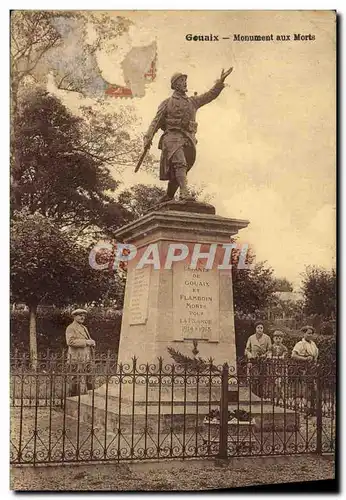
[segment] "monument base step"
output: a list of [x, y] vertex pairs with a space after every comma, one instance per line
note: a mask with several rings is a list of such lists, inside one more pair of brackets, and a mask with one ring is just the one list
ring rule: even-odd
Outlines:
[[[81, 396], [67, 398], [65, 411], [70, 416], [98, 427], [104, 428], [109, 432], [118, 432], [120, 427], [124, 433], [139, 433], [146, 429], [151, 432], [164, 432], [184, 430], [192, 430], [200, 432], [207, 424], [203, 421], [212, 409], [220, 409], [219, 400], [211, 401], [201, 398], [197, 401], [175, 398], [170, 400], [165, 397], [151, 401], [139, 400], [134, 402], [129, 398], [123, 398], [113, 395], [105, 397], [103, 393], [89, 391], [89, 393]], [[300, 427], [299, 414], [294, 411], [275, 406], [269, 402], [262, 400], [253, 394], [249, 400], [242, 399], [249, 393], [248, 388], [239, 388], [239, 402], [228, 404], [229, 411], [244, 410], [249, 413], [254, 422], [254, 430], [259, 431], [282, 430], [292, 431]]]
[[208, 214], [215, 215], [216, 211], [214, 206], [210, 204], [201, 202], [194, 200], [180, 200], [172, 199], [174, 200], [159, 203], [153, 206], [149, 209], [147, 213], [153, 211], [180, 211], [184, 212], [195, 213]]

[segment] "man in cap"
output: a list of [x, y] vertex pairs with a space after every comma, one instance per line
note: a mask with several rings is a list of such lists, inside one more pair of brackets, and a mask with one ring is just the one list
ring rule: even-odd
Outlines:
[[[95, 341], [91, 338], [87, 328], [85, 327], [84, 322], [86, 317], [87, 311], [83, 309], [76, 309], [72, 311], [73, 321], [66, 329], [66, 341], [68, 348], [68, 361], [72, 371], [77, 372], [80, 374], [86, 371], [88, 364], [91, 360], [91, 350], [95, 345]], [[86, 390], [92, 389], [92, 384], [90, 377], [82, 375], [72, 376], [70, 395], [75, 395], [86, 392]]]
[[196, 156], [196, 138], [197, 124], [195, 120], [197, 111], [200, 107], [213, 101], [220, 93], [224, 87], [224, 81], [232, 71], [233, 67], [226, 71], [222, 70], [220, 77], [209, 91], [203, 94], [190, 97], [186, 96], [187, 88], [187, 74], [175, 73], [171, 79], [171, 88], [174, 92], [171, 97], [162, 102], [144, 138], [144, 148], [148, 147], [157, 131], [161, 128], [164, 132], [159, 141], [159, 148], [162, 152], [160, 162], [160, 180], [168, 180], [167, 192], [161, 202], [172, 200], [178, 188], [180, 188], [180, 200], [194, 200], [187, 187], [187, 173], [194, 164]]

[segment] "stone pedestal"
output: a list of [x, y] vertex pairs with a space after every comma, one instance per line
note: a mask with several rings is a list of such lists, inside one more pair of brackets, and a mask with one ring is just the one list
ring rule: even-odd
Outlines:
[[[130, 362], [133, 356], [138, 357], [138, 363], [157, 363], [160, 356], [165, 364], [174, 362], [167, 349], [172, 348], [192, 358], [193, 340], [197, 341], [198, 356], [204, 359], [213, 358], [215, 364], [228, 363], [235, 366], [236, 358], [233, 301], [232, 278], [230, 269], [222, 269], [226, 249], [223, 245], [230, 245], [232, 236], [248, 225], [248, 221], [225, 218], [210, 213], [186, 212], [171, 209], [180, 204], [167, 204], [169, 208], [165, 211], [154, 211], [117, 231], [115, 238], [125, 243], [133, 244], [137, 249], [137, 256], [128, 262], [128, 271], [118, 357], [119, 362]], [[213, 256], [208, 263], [207, 259], [198, 259], [196, 269], [191, 269], [191, 259], [195, 251]], [[181, 243], [188, 248], [188, 254], [184, 260], [171, 262], [169, 257], [174, 253], [174, 260], [182, 251]], [[196, 204], [195, 211], [199, 208], [205, 211], [209, 206]], [[154, 262], [145, 264], [145, 260]]]

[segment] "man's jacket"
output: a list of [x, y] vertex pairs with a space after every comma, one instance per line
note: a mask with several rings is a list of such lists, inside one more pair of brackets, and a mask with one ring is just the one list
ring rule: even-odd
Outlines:
[[91, 358], [91, 347], [87, 345], [86, 341], [91, 339], [90, 335], [87, 328], [85, 326], [75, 321], [69, 325], [66, 330], [66, 342], [68, 346], [68, 360], [74, 362], [76, 361], [83, 362], [89, 361]]

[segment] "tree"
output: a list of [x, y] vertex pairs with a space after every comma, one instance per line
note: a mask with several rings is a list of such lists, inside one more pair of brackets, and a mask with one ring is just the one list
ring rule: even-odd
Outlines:
[[136, 219], [142, 216], [158, 203], [159, 199], [165, 194], [165, 190], [163, 188], [152, 185], [137, 184], [128, 189], [126, 189], [119, 193], [117, 200], [119, 204], [123, 206], [129, 213], [131, 219]]
[[[13, 175], [13, 171], [17, 171], [19, 167], [14, 146], [14, 132], [17, 121], [17, 117], [19, 97], [26, 84], [36, 82], [34, 73], [38, 66], [49, 50], [58, 45], [61, 39], [59, 35], [50, 22], [51, 16], [51, 12], [39, 11], [11, 11], [10, 30], [11, 39], [10, 48], [11, 78], [11, 152], [10, 156], [11, 168], [11, 186], [16, 187], [16, 181]], [[11, 195], [12, 201], [16, 201], [17, 192], [12, 190]]]
[[[123, 117], [113, 116], [115, 124], [121, 119], [121, 128], [116, 133], [108, 121], [104, 123], [103, 136], [101, 127], [94, 127], [93, 114], [89, 113], [89, 120], [75, 116], [54, 96], [46, 92], [34, 91], [25, 102], [16, 117], [13, 135], [13, 146], [16, 159], [12, 172], [14, 183], [12, 187], [13, 195], [12, 210], [21, 210], [25, 208], [32, 214], [37, 212], [53, 219], [62, 227], [68, 227], [82, 231], [98, 228], [99, 231], [112, 230], [124, 221], [125, 211], [111, 196], [118, 184], [110, 174], [110, 170], [106, 163], [106, 156], [110, 149], [117, 148], [113, 141], [117, 141], [118, 149], [123, 154], [131, 141], [124, 130], [125, 126]], [[110, 134], [113, 140], [107, 144]]]
[[[121, 106], [116, 113], [108, 111], [108, 105], [105, 101], [96, 103], [92, 106], [82, 106], [80, 108], [83, 118], [81, 122], [81, 133], [83, 140], [81, 150], [97, 161], [112, 167], [119, 173], [123, 167], [135, 166], [142, 151], [143, 138], [143, 134], [135, 134], [132, 129], [138, 118], [132, 105]], [[151, 167], [156, 161], [151, 154], [147, 154], [143, 162], [143, 167]]]
[[275, 289], [275, 281], [273, 277], [273, 269], [266, 266], [266, 262], [261, 262], [254, 264], [255, 256], [251, 249], [247, 253], [245, 263], [251, 265], [250, 269], [238, 269], [238, 265], [240, 256], [240, 250], [232, 251], [232, 274], [233, 284], [234, 306], [236, 314], [252, 314], [262, 312], [269, 304], [273, 297]]
[[36, 368], [37, 350], [36, 327], [36, 314], [38, 305], [42, 303], [60, 306], [66, 304], [88, 303], [100, 301], [105, 297], [110, 299], [110, 288], [116, 299], [116, 291], [121, 281], [117, 275], [108, 271], [95, 270], [89, 265], [88, 256], [88, 249], [72, 242], [70, 237], [60, 231], [52, 220], [38, 213], [33, 214], [23, 211], [16, 214], [11, 224], [11, 268], [10, 272], [11, 284], [11, 300], [23, 302], [28, 305], [30, 318], [30, 357], [33, 367]]
[[[11, 87], [12, 101], [15, 109], [19, 91], [24, 83], [28, 81], [32, 82], [39, 81], [43, 85], [46, 81], [49, 72], [56, 77], [57, 87], [62, 90], [77, 92], [83, 95], [86, 90], [99, 85], [102, 91], [105, 83], [97, 67], [95, 52], [102, 48], [113, 53], [118, 49], [117, 38], [128, 31], [133, 22], [123, 16], [111, 16], [107, 13], [83, 11], [31, 11], [20, 10], [11, 12]], [[88, 30], [91, 26], [95, 39], [88, 37]]]
[[[159, 201], [166, 192], [164, 188], [153, 185], [136, 184], [130, 188], [124, 190], [119, 193], [117, 199], [118, 203], [130, 214], [129, 220], [137, 219], [152, 209]], [[199, 188], [191, 186], [190, 191], [196, 198], [206, 203], [209, 202], [208, 196], [203, 193], [203, 187]]]
[[[49, 54], [49, 68], [54, 77], [58, 89], [66, 91], [76, 92], [86, 97], [100, 96], [104, 93], [107, 83], [98, 67], [96, 54], [98, 50], [114, 54], [118, 49], [118, 37], [127, 32], [129, 27], [133, 24], [128, 18], [117, 16], [111, 16], [107, 13], [84, 11], [67, 11], [58, 13], [58, 19], [52, 19], [53, 25], [57, 24], [58, 29], [63, 33], [63, 43]], [[88, 36], [90, 27], [94, 36]]]
[[[111, 169], [117, 172], [124, 166], [135, 165], [142, 149], [142, 137], [133, 133], [132, 126], [137, 119], [131, 106], [123, 107], [116, 113], [110, 113], [100, 99], [93, 107], [82, 106], [79, 118], [69, 112], [54, 96], [49, 96], [37, 88], [33, 94], [33, 85], [45, 85], [48, 73], [53, 72], [56, 64], [62, 68], [59, 52], [66, 46], [65, 34], [74, 24], [80, 26], [82, 51], [96, 51], [102, 40], [119, 36], [127, 30], [131, 22], [123, 17], [110, 17], [103, 13], [92, 14], [77, 12], [45, 11], [13, 11], [11, 15], [11, 98], [12, 102], [11, 151], [11, 197], [13, 210], [20, 210], [26, 206], [33, 213], [37, 210], [67, 225], [78, 226], [83, 233], [90, 232], [112, 233], [120, 224], [123, 215], [121, 207], [115, 203], [112, 193], [117, 185], [110, 173]], [[92, 23], [97, 39], [90, 45], [85, 38], [88, 22]], [[151, 166], [154, 160], [148, 154], [143, 166]], [[47, 179], [54, 181], [54, 186], [47, 190]], [[70, 75], [64, 74], [62, 78], [65, 86]], [[82, 174], [85, 179], [79, 185], [77, 180]], [[97, 177], [94, 190], [90, 189]], [[72, 177], [73, 185], [67, 186]], [[85, 74], [88, 79], [88, 71], [85, 67]]]
[[58, 45], [61, 41], [61, 37], [51, 23], [52, 13], [48, 11], [18, 11], [11, 12], [11, 87], [12, 109], [12, 117], [16, 113], [18, 101], [18, 93], [22, 84], [30, 77], [33, 79], [33, 74], [38, 65], [49, 50]]
[[323, 268], [315, 266], [307, 266], [302, 276], [302, 291], [304, 299], [304, 310], [307, 315], [319, 315], [326, 319], [335, 319], [336, 315], [336, 273], [335, 269], [327, 270]]
[[291, 283], [285, 278], [276, 278], [274, 279], [275, 285], [275, 291], [282, 292], [293, 292], [293, 287]]
[[122, 16], [109, 16], [108, 14], [101, 11], [83, 11], [79, 13], [87, 21], [92, 23], [97, 36], [92, 45], [92, 49], [96, 50], [101, 48], [101, 42], [106, 40], [113, 42], [108, 49], [114, 51], [117, 49], [117, 38], [127, 32], [130, 26], [134, 24], [131, 20]]

